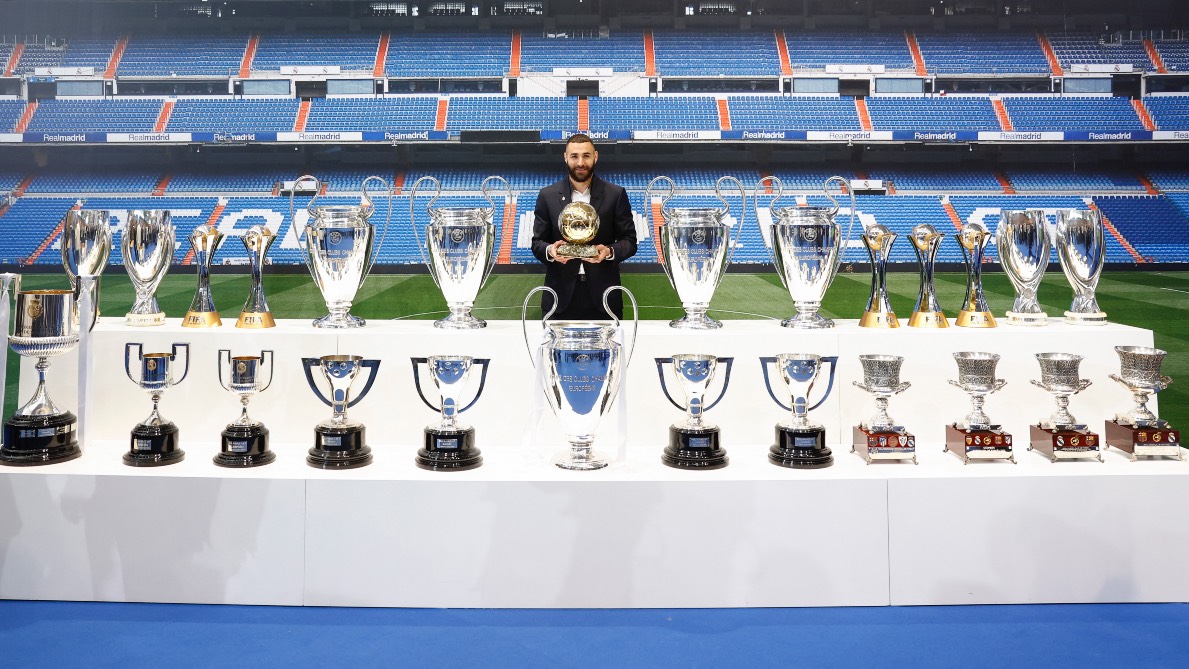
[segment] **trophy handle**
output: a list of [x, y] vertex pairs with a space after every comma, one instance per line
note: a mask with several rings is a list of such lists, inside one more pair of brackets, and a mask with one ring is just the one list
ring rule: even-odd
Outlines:
[[431, 403], [425, 396], [422, 389], [420, 380], [419, 367], [422, 364], [428, 364], [428, 358], [424, 357], [410, 357], [416, 388], [418, 395], [424, 404], [434, 412], [440, 412], [441, 408]]
[[[7, 314], [11, 314], [13, 306], [8, 300], [15, 299], [15, 294], [20, 291], [21, 279], [21, 275], [13, 273], [0, 273], [0, 313]], [[3, 337], [5, 342], [5, 352], [7, 352], [7, 338], [9, 334], [6, 326], [4, 331], [0, 333], [0, 337]]]
[[465, 406], [458, 410], [459, 415], [466, 411], [474, 405], [482, 394], [485, 387], [485, 383], [490, 361], [490, 359], [482, 358], [473, 358], [472, 364], [481, 366], [480, 382], [479, 387], [473, 399]]
[[654, 178], [649, 184], [646, 189], [646, 198], [649, 209], [651, 212], [651, 202], [654, 195], [653, 187], [660, 182], [664, 182], [668, 184], [667, 190], [668, 194], [663, 197], [660, 206], [663, 218], [668, 219], [670, 215], [667, 206], [668, 201], [676, 194], [676, 187], [675, 183], [671, 178], [662, 175]]
[[125, 348], [125, 368], [128, 378], [135, 384], [140, 385], [140, 380], [133, 376], [132, 369], [135, 368], [139, 369], [139, 365], [131, 365], [131, 352], [133, 347], [136, 347], [137, 351], [136, 357], [140, 360], [143, 356], [143, 345], [138, 342], [127, 342]]
[[830, 363], [830, 372], [827, 389], [817, 403], [807, 408], [806, 412], [814, 410], [821, 406], [831, 393], [835, 377], [835, 373], [838, 360], [838, 356], [821, 356], [821, 361]]
[[184, 358], [185, 360], [182, 377], [175, 381], [171, 381], [170, 386], [179, 384], [185, 379], [188, 374], [190, 359], [190, 347], [189, 343], [174, 343], [171, 348], [170, 360], [176, 360], [179, 354], [179, 348], [184, 352]]
[[370, 370], [368, 379], [360, 393], [347, 405], [348, 409], [353, 407], [361, 401], [369, 392], [375, 381], [381, 361], [377, 359], [372, 360], [362, 360], [360, 363], [361, 368]]
[[685, 407], [678, 404], [671, 395], [665, 378], [664, 367], [666, 363], [672, 364], [672, 357], [658, 357], [654, 359], [656, 363], [659, 378], [662, 389], [667, 400], [676, 408], [685, 412]]
[[[716, 195], [726, 208], [728, 216], [730, 213], [730, 206], [727, 200], [723, 196], [721, 187], [724, 182], [732, 183], [738, 188], [741, 198], [741, 202], [742, 210], [731, 240], [725, 265], [729, 265], [738, 246], [742, 230], [744, 226], [746, 214], [746, 204], [747, 198], [745, 189], [740, 180], [733, 176], [729, 175], [724, 175], [717, 180], [715, 187]], [[704, 407], [705, 411], [710, 407]]]
[[318, 198], [317, 187], [319, 183], [318, 178], [312, 175], [302, 175], [296, 180], [290, 193], [290, 223], [294, 238], [302, 247], [305, 252], [301, 254], [311, 276], [317, 276], [311, 262], [310, 255], [308, 251], [308, 218], [307, 224], [303, 230], [303, 235], [299, 236], [296, 231], [295, 202], [295, 196], [299, 186], [304, 182], [313, 181], [315, 185], [315, 195], [307, 205], [306, 209], [309, 217], [313, 218], [312, 207], [314, 201]]
[[373, 180], [377, 181], [383, 185], [387, 193], [388, 201], [388, 210], [384, 228], [382, 232], [380, 242], [375, 247], [369, 262], [360, 280], [360, 286], [366, 280], [375, 264], [383, 248], [390, 222], [393, 210], [393, 199], [392, 190], [388, 182], [380, 176], [373, 175], [366, 178], [362, 184], [362, 196], [365, 201], [370, 202], [370, 200], [367, 196], [367, 184]]
[[1048, 391], [1047, 386], [1043, 382], [1033, 379], [1029, 379], [1030, 383], [1035, 386]]
[[268, 368], [268, 381], [256, 392], [263, 392], [270, 387], [274, 377], [275, 355], [273, 350], [262, 350], [261, 355], [261, 366]]
[[793, 411], [792, 407], [783, 403], [776, 395], [773, 390], [770, 382], [769, 365], [774, 365], [776, 362], [776, 356], [761, 356], [759, 359], [762, 369], [766, 388], [770, 396], [776, 404], [784, 410], [789, 412]]
[[776, 194], [768, 204], [770, 210], [783, 195], [783, 183], [779, 178], [774, 175], [769, 175], [760, 179], [757, 183], [753, 199], [753, 210], [758, 212], [759, 206], [759, 195], [765, 183], [771, 182], [775, 184], [777, 188]]
[[542, 329], [544, 329], [544, 323], [556, 312], [558, 300], [558, 296], [554, 290], [546, 286], [538, 286], [532, 290], [527, 294], [522, 307], [522, 330], [527, 351], [530, 357], [530, 360], [535, 368], [536, 362], [532, 346], [529, 342], [529, 338], [527, 332], [527, 311], [529, 302], [535, 293], [543, 291], [547, 291], [554, 296], [552, 308], [542, 317]]
[[606, 312], [614, 322], [616, 328], [620, 327], [620, 321], [613, 313], [609, 305], [609, 296], [613, 290], [620, 290], [628, 297], [632, 304], [633, 308], [633, 319], [632, 344], [629, 350], [627, 362], [625, 365], [630, 363], [637, 339], [639, 316], [638, 305], [634, 296], [629, 290], [621, 285], [614, 285], [609, 287], [604, 293], [603, 298], [603, 305]]
[[725, 365], [723, 373], [723, 384], [719, 396], [712, 402], [702, 407], [702, 411], [708, 411], [718, 404], [723, 398], [729, 386], [729, 381], [734, 359], [733, 357], [717, 357], [717, 361]]
[[320, 366], [320, 358], [301, 358], [306, 378], [310, 388], [313, 390], [318, 399], [328, 406], [333, 406], [332, 402], [324, 395], [316, 383], [312, 373], [313, 368]]
[[231, 357], [229, 349], [219, 349], [217, 355], [218, 379], [221, 386], [224, 390], [230, 391], [229, 387], [223, 378], [224, 362], [226, 359], [226, 364], [230, 366]]
[[497, 181], [502, 183], [505, 196], [505, 216], [508, 207], [513, 206], [512, 190], [509, 182], [504, 177], [497, 175], [492, 175], [484, 179], [481, 185], [481, 191], [491, 206], [492, 222], [488, 224], [489, 228], [489, 238], [488, 261], [487, 266], [479, 284], [480, 288], [486, 283], [498, 260], [498, 256], [495, 252], [494, 246], [495, 232], [494, 219], [495, 203], [491, 197], [488, 182]]
[[426, 175], [416, 180], [411, 188], [409, 197], [410, 221], [417, 247], [424, 263], [429, 267], [431, 275], [436, 285], [440, 285], [433, 267], [426, 250], [429, 240], [428, 227], [424, 240], [415, 222], [416, 216], [416, 209], [415, 205], [417, 192], [423, 182], [430, 182], [435, 186], [436, 192], [426, 206], [426, 211], [432, 215], [431, 207], [441, 195], [441, 184], [434, 176]]
[[840, 183], [849, 195], [851, 204], [850, 211], [850, 221], [846, 236], [841, 245], [832, 271], [826, 285], [832, 283], [842, 263], [851, 239], [856, 218], [857, 204], [853, 189], [845, 178], [837, 175], [828, 178], [823, 185], [824, 195], [833, 203], [833, 210], [831, 214], [831, 219], [836, 215], [839, 208], [838, 202], [829, 194], [829, 185], [834, 182]]
[[489, 175], [481, 184], [480, 190], [482, 194], [488, 201], [493, 215], [495, 210], [495, 203], [490, 194], [491, 190], [487, 184], [494, 180], [502, 183], [506, 201], [511, 197], [511, 188], [509, 183], [504, 177], [497, 175]]

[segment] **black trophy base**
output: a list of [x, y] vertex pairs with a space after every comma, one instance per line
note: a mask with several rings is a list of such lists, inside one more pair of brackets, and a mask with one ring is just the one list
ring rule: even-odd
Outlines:
[[131, 431], [130, 450], [122, 456], [124, 464], [136, 467], [149, 467], [164, 466], [181, 462], [185, 456], [185, 452], [177, 447], [179, 430], [175, 424], [169, 422], [158, 426], [138, 425]]
[[675, 468], [693, 470], [711, 470], [720, 469], [727, 466], [729, 460], [725, 451], [720, 446], [720, 430], [716, 427], [690, 428], [681, 426], [670, 426], [669, 445], [662, 451], [661, 461], [664, 465]]
[[365, 445], [366, 428], [360, 425], [351, 427], [342, 428], [318, 426], [315, 429], [315, 446], [308, 450], [306, 461], [309, 466], [322, 469], [352, 469], [369, 465], [372, 461], [371, 448]]
[[807, 428], [801, 429], [777, 426], [775, 430], [776, 443], [770, 448], [768, 459], [772, 464], [788, 468], [813, 469], [829, 467], [834, 463], [831, 450], [825, 444], [825, 428]]
[[3, 433], [3, 445], [0, 449], [0, 465], [15, 466], [36, 466], [68, 461], [79, 457], [81, 453], [76, 437], [77, 419], [72, 412], [48, 416], [14, 416], [5, 422]]
[[419, 468], [434, 471], [464, 471], [480, 467], [483, 461], [480, 450], [475, 447], [475, 428], [456, 429], [428, 428], [425, 430], [424, 447], [418, 450], [415, 463]]
[[233, 425], [222, 431], [221, 452], [213, 458], [213, 463], [221, 467], [236, 468], [245, 468], [265, 465], [274, 461], [277, 455], [268, 448], [269, 430], [262, 425], [250, 426], [239, 426]]

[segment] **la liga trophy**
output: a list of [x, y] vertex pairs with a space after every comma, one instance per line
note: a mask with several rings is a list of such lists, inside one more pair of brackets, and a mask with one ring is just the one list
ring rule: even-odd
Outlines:
[[[788, 353], [770, 357], [760, 357], [765, 383], [770, 396], [780, 407], [792, 414], [791, 419], [777, 424], [775, 430], [775, 443], [769, 450], [768, 458], [771, 463], [782, 467], [811, 469], [828, 467], [833, 464], [832, 451], [826, 445], [826, 431], [823, 425], [809, 422], [808, 413], [821, 405], [829, 396], [833, 386], [838, 357], [804, 353]], [[819, 378], [823, 364], [828, 364], [830, 368], [827, 387], [816, 403], [810, 404], [810, 397]], [[785, 391], [784, 395], [791, 399], [787, 405], [776, 396], [768, 369], [772, 364], [776, 366]]]
[[196, 227], [188, 237], [193, 251], [194, 262], [197, 268], [197, 289], [191, 305], [182, 322], [182, 326], [198, 328], [222, 326], [221, 320], [214, 302], [210, 281], [210, 270], [214, 257], [222, 243], [224, 236], [216, 227], [208, 224], [203, 224]]
[[276, 323], [268, 306], [263, 287], [262, 278], [266, 255], [277, 234], [265, 225], [253, 225], [241, 238], [246, 250], [250, 265], [251, 287], [248, 297], [236, 322], [236, 327], [257, 329], [275, 327]]
[[1080, 378], [1079, 366], [1083, 356], [1068, 353], [1046, 352], [1035, 354], [1041, 369], [1041, 380], [1031, 380], [1032, 384], [1041, 388], [1053, 395], [1057, 408], [1050, 418], [1030, 427], [1030, 445], [1028, 450], [1036, 450], [1045, 455], [1052, 461], [1093, 457], [1102, 462], [1098, 435], [1090, 431], [1085, 424], [1079, 423], [1068, 410], [1070, 398], [1091, 385], [1090, 380]]
[[1044, 326], [1048, 324], [1048, 317], [1038, 303], [1037, 291], [1049, 262], [1051, 251], [1045, 213], [1041, 210], [1003, 210], [996, 235], [998, 254], [1003, 270], [1014, 287], [1016, 295], [1011, 310], [1007, 312], [1007, 323], [1011, 325]]
[[213, 458], [215, 465], [232, 468], [254, 467], [274, 462], [276, 455], [269, 448], [269, 430], [259, 421], [252, 419], [248, 414], [248, 403], [253, 396], [266, 390], [272, 383], [274, 367], [274, 353], [270, 350], [263, 350], [259, 356], [232, 356], [230, 349], [219, 349], [217, 362], [220, 386], [238, 396], [242, 407], [239, 418], [225, 427], [221, 434], [221, 452]]
[[1074, 292], [1070, 308], [1064, 313], [1068, 323], [1079, 325], [1101, 325], [1107, 323], [1107, 316], [1098, 305], [1096, 298], [1096, 288], [1105, 262], [1104, 228], [1098, 209], [1081, 210], [1069, 209], [1058, 211], [1055, 241], [1062, 269]]
[[890, 304], [886, 278], [887, 266], [892, 246], [898, 235], [881, 224], [874, 224], [867, 228], [861, 238], [870, 258], [872, 273], [871, 293], [865, 310], [859, 322], [859, 327], [878, 328], [898, 328], [899, 324]]
[[[126, 465], [138, 467], [151, 467], [173, 464], [183, 460], [185, 453], [178, 446], [178, 426], [160, 415], [159, 404], [164, 391], [182, 382], [187, 377], [190, 358], [189, 343], [174, 343], [169, 353], [161, 352], [143, 353], [143, 343], [131, 342], [125, 346], [125, 367], [128, 378], [151, 396], [152, 410], [148, 418], [136, 425], [131, 431], [130, 450], [122, 456]], [[176, 378], [174, 374], [180, 354], [183, 360], [181, 377]], [[135, 348], [136, 355], [131, 354]]]
[[[481, 452], [475, 445], [475, 428], [461, 423], [458, 416], [472, 407], [483, 393], [490, 360], [463, 355], [436, 355], [422, 358], [411, 358], [416, 389], [421, 400], [431, 409], [440, 413], [440, 422], [424, 428], [424, 446], [418, 450], [415, 463], [419, 468], [435, 471], [462, 471], [476, 468], [482, 464]], [[427, 399], [421, 385], [420, 368], [425, 365], [441, 400], [437, 406]], [[481, 370], [478, 388], [470, 401], [464, 401], [462, 395], [468, 387], [468, 381], [475, 366]]]
[[121, 248], [123, 261], [135, 291], [135, 300], [132, 308], [125, 318], [128, 326], [158, 326], [165, 324], [165, 317], [154, 294], [167, 272], [175, 250], [175, 230], [169, 210], [129, 210], [122, 235]]
[[[661, 460], [664, 465], [680, 469], [709, 470], [727, 467], [728, 457], [720, 442], [720, 428], [705, 421], [702, 413], [713, 408], [726, 394], [734, 358], [702, 354], [677, 354], [670, 357], [659, 357], [655, 359], [662, 389], [669, 402], [685, 412], [685, 420], [669, 427], [669, 443], [663, 450]], [[665, 372], [666, 367], [670, 367], [683, 396], [683, 402], [678, 404], [669, 390]], [[716, 399], [708, 400], [707, 395], [720, 365], [722, 365], [722, 385]]]
[[918, 259], [920, 275], [920, 287], [917, 301], [908, 323], [908, 327], [927, 328], [947, 328], [949, 323], [939, 304], [935, 289], [935, 271], [936, 257], [946, 234], [938, 232], [934, 226], [927, 224], [917, 224], [912, 230], [910, 238]]
[[953, 356], [958, 368], [958, 380], [948, 380], [951, 385], [958, 387], [970, 396], [971, 410], [964, 419], [946, 426], [946, 451], [953, 452], [967, 464], [972, 460], [1006, 459], [1015, 464], [1011, 435], [1002, 429], [1001, 425], [992, 423], [984, 408], [986, 396], [999, 390], [1006, 385], [1006, 381], [996, 376], [996, 367], [1000, 358], [998, 354], [983, 352], [955, 352]]
[[1131, 391], [1134, 405], [1130, 411], [1119, 414], [1112, 420], [1107, 420], [1105, 426], [1106, 444], [1128, 453], [1132, 462], [1141, 457], [1174, 457], [1179, 460], [1184, 459], [1178, 431], [1170, 427], [1168, 422], [1157, 417], [1147, 406], [1148, 396], [1161, 392], [1172, 383], [1171, 377], [1162, 375], [1161, 368], [1166, 352], [1160, 349], [1138, 346], [1116, 346], [1115, 350], [1120, 359], [1120, 371], [1119, 375], [1111, 374], [1110, 378]]
[[[371, 448], [366, 445], [366, 428], [362, 423], [349, 420], [347, 410], [354, 406], [368, 394], [376, 378], [381, 360], [365, 360], [361, 356], [345, 355], [329, 355], [318, 358], [302, 358], [303, 367], [308, 384], [319, 400], [332, 408], [333, 413], [331, 418], [318, 424], [315, 428], [315, 445], [308, 452], [306, 460], [311, 467], [326, 469], [348, 469], [361, 467], [372, 463]], [[361, 391], [352, 399], [351, 388], [360, 371], [369, 370], [368, 378]], [[330, 388], [329, 397], [320, 390], [313, 374], [315, 368], [319, 369]]]
[[873, 417], [854, 427], [852, 451], [856, 453], [869, 464], [875, 460], [910, 460], [917, 465], [915, 436], [893, 420], [887, 412], [889, 398], [906, 390], [912, 384], [900, 381], [900, 372], [904, 357], [887, 355], [859, 355], [865, 377], [862, 382], [854, 381], [854, 385], [874, 395], [876, 401], [877, 411]]

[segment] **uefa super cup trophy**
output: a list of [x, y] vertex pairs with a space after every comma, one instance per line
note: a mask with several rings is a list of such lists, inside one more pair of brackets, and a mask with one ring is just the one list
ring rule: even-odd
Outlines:
[[[804, 353], [790, 353], [760, 358], [766, 386], [770, 396], [779, 406], [792, 414], [791, 419], [777, 424], [775, 430], [775, 444], [770, 448], [768, 458], [772, 464], [792, 468], [824, 468], [833, 464], [832, 451], [826, 445], [826, 431], [823, 425], [809, 422], [808, 413], [821, 405], [829, 396], [833, 386], [838, 357]], [[777, 397], [770, 380], [769, 366], [775, 363], [790, 401], [787, 405]], [[829, 364], [830, 368], [827, 387], [817, 402], [810, 405], [810, 398], [820, 374], [823, 364]]]
[[1078, 422], [1068, 410], [1070, 398], [1091, 385], [1090, 380], [1080, 378], [1079, 366], [1083, 356], [1055, 351], [1035, 354], [1041, 369], [1041, 380], [1031, 380], [1032, 384], [1041, 388], [1053, 395], [1057, 408], [1050, 418], [1030, 427], [1031, 443], [1028, 450], [1036, 450], [1048, 456], [1051, 461], [1095, 457], [1101, 462], [1098, 435], [1088, 430], [1086, 425]]
[[266, 255], [277, 234], [264, 225], [253, 225], [241, 238], [247, 252], [250, 265], [251, 287], [248, 297], [236, 322], [236, 327], [257, 329], [275, 327], [276, 323], [269, 308], [264, 292], [262, 278]]
[[1120, 373], [1109, 377], [1131, 391], [1134, 405], [1131, 410], [1106, 421], [1105, 432], [1106, 445], [1115, 447], [1129, 454], [1132, 462], [1143, 456], [1169, 456], [1183, 459], [1178, 430], [1171, 428], [1168, 422], [1157, 417], [1147, 406], [1148, 396], [1161, 392], [1171, 384], [1172, 378], [1161, 374], [1161, 368], [1166, 352], [1155, 348], [1139, 346], [1116, 346], [1115, 350], [1120, 359]]
[[[359, 356], [345, 355], [329, 355], [318, 358], [302, 358], [303, 366], [308, 384], [320, 401], [332, 408], [333, 414], [331, 418], [318, 424], [315, 428], [315, 445], [308, 452], [306, 462], [312, 467], [324, 469], [350, 469], [368, 465], [372, 462], [371, 448], [366, 445], [366, 428], [362, 423], [348, 419], [347, 410], [355, 405], [368, 394], [376, 378], [381, 360], [366, 360]], [[369, 376], [362, 390], [352, 399], [351, 387], [362, 369], [369, 369]], [[320, 369], [331, 390], [329, 398], [320, 389], [313, 374], [314, 367]]]
[[[612, 323], [565, 321], [548, 321], [556, 309], [557, 297], [550, 287], [540, 286], [529, 292], [522, 307], [522, 328], [527, 348], [550, 407], [558, 418], [570, 444], [570, 449], [554, 458], [554, 465], [567, 470], [592, 470], [604, 468], [610, 463], [608, 457], [592, 449], [599, 422], [614, 403], [635, 346], [639, 315], [634, 294], [621, 286], [611, 286], [603, 294], [603, 305]], [[528, 306], [534, 294], [540, 291], [547, 291], [554, 295], [553, 307], [542, 319], [544, 330], [543, 342], [537, 347], [530, 345], [527, 324]], [[616, 290], [624, 292], [633, 306], [632, 342], [624, 357], [625, 344], [618, 340], [622, 329], [608, 302], [611, 292]]]
[[[178, 447], [179, 430], [176, 424], [162, 417], [159, 411], [159, 402], [165, 390], [184, 381], [189, 372], [190, 352], [189, 343], [174, 343], [170, 352], [144, 353], [142, 343], [130, 342], [125, 346], [125, 367], [128, 378], [149, 394], [153, 405], [149, 416], [131, 430], [130, 449], [122, 458], [126, 465], [141, 467], [164, 466], [184, 460], [184, 451]], [[174, 378], [179, 352], [183, 354], [182, 372], [179, 378]], [[137, 351], [135, 363], [132, 354], [134, 347]]]
[[887, 411], [889, 398], [907, 389], [911, 383], [900, 381], [900, 371], [904, 358], [900, 356], [886, 355], [859, 355], [865, 377], [862, 382], [854, 381], [854, 385], [874, 395], [878, 412], [874, 416], [853, 429], [853, 439], [852, 452], [856, 452], [869, 464], [874, 460], [910, 460], [916, 465], [915, 437], [902, 426], [896, 424]]
[[936, 258], [942, 242], [946, 235], [937, 231], [934, 226], [927, 224], [917, 224], [912, 230], [910, 238], [918, 259], [920, 275], [920, 288], [917, 302], [908, 322], [909, 327], [930, 328], [946, 328], [950, 325], [940, 306], [936, 295], [934, 279]]
[[109, 222], [109, 212], [102, 210], [71, 210], [67, 213], [62, 233], [61, 244], [62, 263], [74, 290], [74, 303], [76, 307], [82, 303], [78, 276], [83, 275], [96, 277], [90, 287], [91, 298], [90, 303], [94, 306], [96, 315], [98, 315], [100, 277], [108, 263], [112, 241], [112, 234]]
[[210, 281], [210, 270], [214, 257], [222, 243], [224, 236], [216, 227], [208, 224], [203, 224], [196, 227], [188, 237], [193, 251], [194, 262], [197, 268], [197, 289], [190, 308], [182, 321], [182, 327], [219, 327], [222, 323], [213, 299]]
[[[668, 445], [663, 450], [661, 460], [667, 466], [682, 469], [709, 470], [725, 467], [728, 463], [726, 452], [720, 445], [720, 428], [704, 421], [703, 414], [714, 407], [724, 396], [729, 384], [733, 358], [702, 354], [679, 354], [669, 357], [659, 357], [655, 359], [662, 389], [669, 402], [685, 412], [685, 421], [670, 425]], [[683, 402], [679, 404], [673, 397], [668, 387], [665, 371], [666, 366], [670, 367], [683, 396]], [[723, 367], [721, 390], [715, 399], [709, 401], [707, 397], [720, 363]]]
[[1084, 210], [1069, 209], [1058, 211], [1055, 241], [1062, 270], [1075, 293], [1069, 310], [1064, 313], [1069, 323], [1081, 325], [1101, 325], [1107, 322], [1106, 315], [1097, 304], [1095, 291], [1105, 261], [1104, 230], [1100, 212], [1096, 209]]
[[[339, 205], [313, 206], [319, 195], [314, 196], [306, 207], [309, 217], [302, 240], [305, 261], [313, 279], [322, 294], [329, 313], [313, 321], [314, 327], [335, 329], [363, 327], [366, 321], [349, 313], [352, 302], [378, 257], [391, 219], [393, 201], [391, 189], [386, 181], [378, 176], [369, 176], [361, 183], [362, 195], [358, 205]], [[375, 226], [368, 222], [375, 209], [367, 190], [368, 183], [374, 180], [382, 184], [388, 197], [388, 214], [379, 244], [375, 244]], [[298, 178], [290, 195], [291, 221], [294, 221], [294, 198], [300, 184], [318, 181], [316, 177], [308, 175]]]
[[957, 237], [967, 268], [967, 289], [963, 305], [956, 318], [956, 325], [960, 327], [989, 328], [997, 326], [986, 300], [982, 283], [982, 267], [986, 246], [990, 243], [992, 236], [981, 223], [973, 223], [963, 225]]
[[955, 352], [953, 355], [958, 368], [958, 381], [950, 379], [949, 383], [961, 389], [970, 396], [972, 410], [964, 419], [946, 426], [946, 451], [953, 452], [967, 464], [973, 459], [1007, 459], [1014, 464], [1015, 460], [1012, 448], [1012, 437], [997, 424], [993, 424], [984, 409], [986, 396], [997, 391], [1006, 385], [1006, 381], [996, 376], [996, 369], [1000, 356], [994, 353], [982, 352]]
[[1050, 244], [1045, 214], [1042, 210], [1003, 210], [996, 234], [998, 254], [1003, 270], [1014, 287], [1016, 295], [1012, 308], [1006, 313], [1008, 324], [1017, 325], [1043, 326], [1048, 324], [1048, 317], [1038, 303], [1037, 291], [1048, 265], [1050, 256]]
[[[772, 221], [769, 228], [772, 258], [778, 275], [793, 299], [797, 313], [780, 324], [785, 327], [813, 329], [834, 327], [833, 321], [818, 314], [825, 294], [838, 271], [844, 251], [849, 243], [856, 218], [856, 206], [853, 190], [849, 189], [847, 180], [839, 176], [830, 177], [823, 185], [823, 192], [833, 205], [828, 207], [800, 206], [774, 207], [783, 193], [783, 184], [775, 175], [761, 179], [756, 188], [754, 206], [759, 220], [759, 192], [769, 181], [777, 186], [777, 193], [768, 206]], [[839, 210], [838, 202], [830, 195], [829, 186], [835, 182], [840, 183], [851, 195], [850, 221], [845, 239], [841, 235], [841, 225], [834, 220]]]
[[882, 328], [898, 328], [899, 324], [890, 304], [886, 278], [887, 266], [892, 246], [898, 235], [881, 224], [873, 224], [866, 229], [861, 239], [868, 252], [872, 270], [872, 286], [866, 309], [859, 322], [859, 327]]
[[[475, 428], [461, 423], [458, 416], [472, 407], [482, 394], [484, 387], [490, 360], [463, 355], [437, 355], [421, 358], [411, 358], [415, 384], [419, 396], [428, 408], [440, 413], [440, 421], [424, 429], [424, 446], [418, 450], [415, 463], [418, 467], [433, 471], [462, 471], [476, 468], [482, 464], [481, 452], [475, 445]], [[425, 395], [421, 384], [420, 365], [425, 365], [441, 399], [436, 407]], [[470, 401], [464, 401], [462, 395], [467, 389], [471, 371], [478, 366], [481, 371], [477, 389]]]
[[131, 326], [155, 326], [164, 324], [165, 316], [158, 304], [154, 293], [167, 272], [175, 250], [175, 230], [169, 210], [129, 210], [122, 235], [121, 248], [123, 261], [134, 287], [136, 297], [131, 311], [127, 314], [126, 323]]
[[[79, 336], [74, 315], [73, 290], [19, 290], [19, 277], [13, 276], [11, 282], [16, 291], [13, 334], [8, 337], [8, 343], [17, 354], [37, 359], [38, 386], [32, 398], [18, 409], [4, 424], [3, 443], [0, 453], [0, 464], [17, 466], [51, 464], [77, 458], [82, 454], [77, 440], [77, 419], [74, 413], [59, 408], [49, 396], [45, 381], [50, 358], [66, 353], [78, 346]], [[8, 300], [6, 284], [2, 299]]]
[[[494, 214], [496, 206], [489, 189], [489, 183], [496, 182], [501, 183], [510, 200], [505, 206], [512, 206], [510, 202], [511, 189], [506, 179], [498, 176], [489, 176], [482, 182], [481, 191], [488, 202], [488, 207], [450, 208], [433, 206], [441, 194], [441, 183], [433, 176], [423, 176], [415, 182], [410, 193], [410, 220], [419, 249], [433, 279], [445, 298], [450, 313], [447, 317], [433, 322], [436, 328], [468, 330], [486, 327], [486, 322], [472, 315], [474, 301], [496, 263]], [[416, 221], [416, 194], [422, 183], [430, 183], [437, 189], [426, 207], [430, 220], [424, 231], [424, 239]]]
[[242, 407], [239, 418], [225, 427], [221, 434], [221, 452], [213, 458], [214, 464], [225, 467], [239, 468], [263, 465], [273, 462], [276, 456], [269, 448], [269, 430], [259, 421], [252, 419], [248, 414], [248, 405], [251, 397], [266, 390], [272, 383], [274, 367], [274, 353], [270, 350], [263, 350], [259, 356], [232, 356], [230, 349], [219, 349], [217, 363], [220, 386], [238, 396]]
[[[746, 217], [746, 192], [741, 182], [733, 176], [721, 176], [716, 183], [715, 192], [723, 208], [668, 207], [668, 202], [677, 192], [675, 181], [666, 176], [657, 176], [647, 186], [647, 200], [650, 204], [654, 198], [654, 186], [665, 182], [668, 193], [660, 203], [663, 220], [659, 228], [659, 260], [679, 298], [685, 311], [684, 317], [669, 322], [670, 327], [688, 329], [716, 329], [722, 327], [722, 323], [707, 316], [711, 299], [737, 247]], [[743, 207], [735, 226], [734, 236], [726, 220], [730, 214], [730, 206], [722, 192], [723, 183], [732, 183], [738, 189]]]

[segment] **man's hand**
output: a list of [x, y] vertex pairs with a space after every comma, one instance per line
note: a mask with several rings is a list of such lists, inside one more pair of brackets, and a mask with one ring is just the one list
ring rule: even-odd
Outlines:
[[610, 257], [612, 253], [609, 247], [600, 244], [595, 246], [596, 251], [596, 255], [590, 258], [586, 259], [586, 261], [595, 264], [600, 263]]
[[549, 245], [548, 250], [547, 257], [551, 257], [553, 261], [563, 264], [574, 258], [568, 256], [560, 255], [558, 252], [559, 248], [564, 242], [564, 240], [559, 240]]

